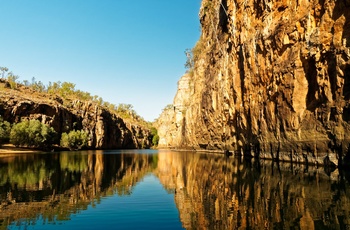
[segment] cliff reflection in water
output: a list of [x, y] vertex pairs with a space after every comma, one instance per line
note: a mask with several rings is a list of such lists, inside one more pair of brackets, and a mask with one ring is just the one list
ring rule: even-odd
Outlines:
[[163, 184], [176, 191], [175, 198], [183, 226], [188, 229], [330, 229], [350, 229], [350, 190], [349, 183], [342, 176], [333, 171], [330, 178], [322, 169], [313, 168], [288, 164], [273, 165], [270, 161], [253, 163], [241, 162], [237, 159], [223, 157], [225, 156], [192, 153], [159, 152], [158, 176]]
[[187, 152], [161, 151], [150, 154], [139, 154], [142, 150], [112, 152], [96, 151], [22, 155], [0, 158], [0, 229], [6, 229], [9, 224], [25, 220], [31, 224], [41, 218], [48, 222], [63, 220], [69, 220], [72, 214], [87, 209], [89, 205], [97, 206], [103, 197], [115, 195], [130, 195], [134, 185], [149, 173], [154, 173], [169, 192], [173, 192], [183, 227], [187, 229], [320, 229], [345, 229], [350, 227], [350, 202], [349, 183], [346, 176], [335, 171], [327, 174], [323, 169], [285, 164], [276, 165], [269, 161], [242, 162], [236, 158], [227, 158], [222, 155]]
[[150, 154], [135, 154], [129, 151], [119, 151], [118, 154], [109, 154], [103, 151], [89, 151], [85, 152], [63, 152], [59, 154], [47, 154], [17, 155], [10, 157], [0, 157], [0, 229], [6, 229], [6, 226], [13, 222], [20, 221], [23, 226], [23, 219], [32, 224], [40, 217], [45, 221], [52, 222], [63, 220], [69, 220], [71, 214], [87, 209], [88, 205], [98, 205], [100, 198], [115, 194], [122, 195], [129, 195], [132, 191], [133, 186], [149, 172], [156, 168], [157, 164], [156, 155]]

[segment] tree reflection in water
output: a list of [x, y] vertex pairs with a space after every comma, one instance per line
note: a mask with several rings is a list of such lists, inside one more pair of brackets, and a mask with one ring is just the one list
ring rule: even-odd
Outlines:
[[156, 157], [150, 154], [137, 154], [119, 151], [117, 154], [106, 154], [102, 151], [84, 151], [79, 152], [63, 152], [59, 154], [49, 153], [51, 154], [17, 155], [10, 157], [4, 157], [0, 158], [0, 229], [15, 221], [26, 219], [28, 223], [36, 220], [39, 216], [48, 221], [69, 220], [71, 214], [87, 209], [88, 204], [97, 205], [102, 197], [115, 194], [122, 195], [126, 195], [130, 194], [134, 185], [147, 173], [153, 170], [155, 166], [153, 163]]
[[249, 162], [234, 158], [227, 158], [223, 155], [186, 152], [162, 151], [158, 153], [146, 154], [139, 150], [131, 151], [95, 151], [21, 155], [0, 158], [0, 229], [4, 229], [11, 223], [25, 219], [29, 222], [35, 222], [39, 216], [47, 221], [69, 220], [71, 214], [80, 212], [90, 206], [98, 205], [103, 197], [115, 195], [123, 196], [132, 194], [133, 186], [148, 173], [154, 173], [169, 192], [173, 192], [183, 227], [190, 229], [309, 229], [345, 229], [350, 227], [350, 200], [348, 175], [337, 171], [327, 173], [321, 168], [307, 166], [253, 160]]

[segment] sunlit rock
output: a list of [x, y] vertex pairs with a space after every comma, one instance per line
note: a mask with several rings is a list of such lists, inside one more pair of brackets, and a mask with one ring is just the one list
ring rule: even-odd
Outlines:
[[194, 66], [179, 82], [178, 91], [174, 99], [174, 104], [181, 105], [181, 110], [164, 111], [159, 120], [161, 146], [197, 149], [227, 149], [244, 154], [290, 161], [311, 162], [318, 164], [328, 157], [336, 164], [350, 163], [346, 161], [349, 147], [350, 123], [350, 1], [316, 0], [307, 1], [203, 0], [199, 15], [202, 29], [202, 35], [193, 50]]

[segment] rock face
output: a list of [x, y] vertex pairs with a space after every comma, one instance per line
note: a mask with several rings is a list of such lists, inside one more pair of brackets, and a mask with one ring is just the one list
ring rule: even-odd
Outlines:
[[73, 101], [67, 105], [63, 104], [60, 98], [31, 97], [13, 89], [12, 91], [0, 92], [0, 115], [6, 120], [12, 123], [17, 122], [24, 118], [27, 119], [37, 119], [44, 123], [48, 124], [52, 127], [60, 134], [64, 132], [68, 132], [74, 129], [79, 130], [83, 130], [89, 133], [90, 137], [89, 147], [96, 149], [131, 148], [149, 148], [152, 144], [152, 137], [149, 130], [145, 129], [140, 126], [124, 122], [124, 120], [102, 107], [90, 102]]
[[320, 164], [329, 163], [342, 164], [348, 162], [350, 127], [350, 0], [344, 0], [301, 0], [297, 1], [275, 0], [203, 0], [200, 12], [200, 20], [202, 28], [202, 35], [193, 50], [194, 67], [179, 80], [179, 89], [174, 101], [174, 108], [163, 112], [158, 121], [160, 144], [164, 147], [176, 147], [202, 149], [231, 149], [236, 153], [273, 159]]

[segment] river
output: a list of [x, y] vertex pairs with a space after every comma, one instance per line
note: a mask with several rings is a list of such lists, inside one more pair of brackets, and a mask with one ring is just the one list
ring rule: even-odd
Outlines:
[[275, 163], [271, 161], [255, 160], [249, 161], [213, 153], [180, 152], [164, 150], [115, 150], [101, 151], [17, 154], [0, 157], [0, 229], [220, 229], [350, 229], [350, 198], [349, 173], [337, 170], [331, 171], [315, 167], [285, 163]]

